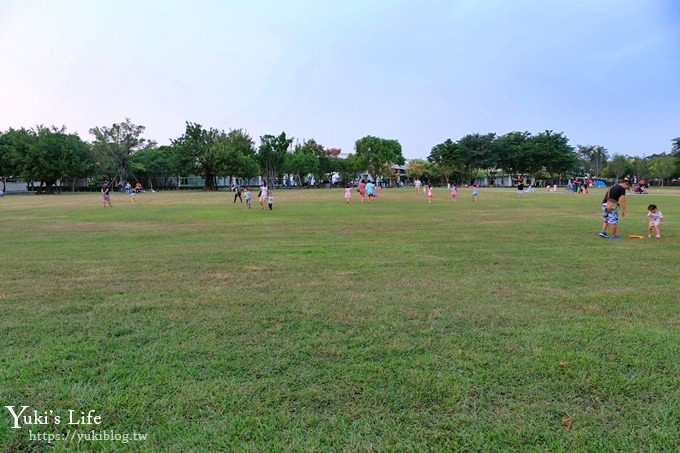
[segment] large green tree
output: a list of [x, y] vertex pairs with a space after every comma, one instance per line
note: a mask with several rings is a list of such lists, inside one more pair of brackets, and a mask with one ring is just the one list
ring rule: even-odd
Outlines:
[[254, 142], [247, 132], [241, 129], [231, 129], [223, 138], [225, 157], [225, 167], [224, 171], [228, 175], [238, 178], [250, 179], [258, 175], [260, 168], [257, 159], [255, 149]]
[[635, 157], [631, 159], [631, 163], [634, 175], [636, 176], [638, 180], [647, 179], [651, 176], [650, 165], [650, 159], [642, 157]]
[[319, 159], [310, 148], [315, 147], [317, 143], [313, 142], [308, 146], [297, 144], [293, 152], [287, 154], [285, 162], [283, 166], [284, 171], [292, 176], [298, 186], [305, 186], [306, 184], [308, 175], [318, 175], [320, 171]]
[[576, 152], [581, 160], [584, 173], [595, 176], [599, 176], [606, 165], [609, 156], [606, 148], [599, 145], [577, 145]]
[[562, 132], [558, 133], [548, 130], [531, 137], [531, 148], [532, 152], [528, 159], [528, 173], [534, 176], [544, 169], [551, 177], [554, 181], [555, 175], [564, 174], [572, 171], [578, 166], [578, 157], [573, 149], [569, 144], [569, 140]]
[[533, 149], [531, 145], [531, 134], [526, 131], [514, 131], [504, 134], [496, 139], [496, 148], [498, 155], [499, 166], [503, 169], [504, 172], [515, 177], [523, 176], [529, 172], [529, 162]]
[[477, 133], [466, 135], [457, 141], [463, 160], [463, 172], [464, 178], [472, 180], [477, 174], [480, 169], [486, 169], [498, 167], [499, 159], [496, 146], [496, 133], [491, 133], [483, 134]]
[[288, 150], [293, 142], [293, 138], [288, 138], [284, 131], [277, 136], [271, 135], [265, 135], [260, 137], [260, 144], [257, 155], [260, 163], [261, 168], [269, 185], [278, 181], [287, 157]]
[[671, 177], [677, 170], [678, 166], [677, 162], [674, 156], [668, 155], [664, 155], [657, 157], [651, 162], [650, 167], [650, 171], [653, 176], [659, 178], [661, 187], [665, 186], [664, 185], [664, 180]]
[[356, 155], [363, 163], [374, 178], [385, 175], [386, 171], [386, 166], [396, 165], [403, 165], [405, 161], [402, 152], [402, 148], [399, 142], [393, 139], [387, 139], [371, 136], [365, 136], [355, 142]]
[[603, 172], [606, 176], [613, 177], [617, 180], [616, 181], [620, 180], [622, 176], [629, 173], [633, 170], [632, 166], [631, 161], [628, 157], [621, 155], [615, 154], [609, 161]]
[[89, 146], [75, 134], [67, 134], [64, 127], [60, 128], [39, 126], [35, 130], [30, 132], [30, 144], [17, 154], [17, 168], [23, 180], [40, 182], [39, 191], [51, 192], [61, 190], [61, 185], [69, 181], [74, 191], [77, 179], [85, 178], [93, 174], [94, 162]]
[[427, 160], [442, 169], [442, 174], [451, 176], [455, 175], [459, 178], [467, 179], [467, 175], [464, 174], [466, 168], [466, 158], [465, 151], [458, 143], [454, 142], [449, 138], [443, 142], [434, 146]]
[[406, 166], [406, 176], [414, 180], [419, 179], [423, 176], [427, 162], [426, 160], [420, 159], [411, 159]]
[[675, 137], [677, 138], [672, 139], [672, 147], [671, 154], [675, 156], [676, 158], [680, 159], [680, 137]]
[[17, 177], [21, 173], [20, 166], [20, 157], [28, 152], [28, 149], [36, 138], [34, 132], [24, 129], [10, 129], [0, 135], [0, 178], [3, 184], [2, 191], [6, 193], [6, 182], [9, 177]]
[[145, 130], [145, 126], [133, 124], [127, 117], [124, 122], [116, 123], [109, 127], [105, 126], [91, 128], [89, 133], [94, 136], [93, 147], [102, 173], [107, 176], [122, 181], [126, 180], [131, 173], [131, 159], [134, 154], [146, 148], [155, 146], [155, 142], [148, 140], [142, 136]]
[[227, 147], [225, 143], [226, 134], [222, 131], [213, 128], [207, 129], [197, 123], [186, 122], [185, 134], [171, 141], [176, 150], [175, 159], [175, 165], [179, 172], [185, 174], [196, 174], [204, 177], [204, 190], [217, 190], [217, 176], [226, 174], [227, 167]]
[[178, 173], [175, 164], [175, 155], [177, 151], [173, 146], [164, 145], [158, 147], [148, 148], [136, 153], [131, 160], [131, 167], [136, 178], [143, 179], [145, 184], [149, 186], [150, 189], [154, 190], [154, 181], [160, 183], [161, 187], [165, 187]]

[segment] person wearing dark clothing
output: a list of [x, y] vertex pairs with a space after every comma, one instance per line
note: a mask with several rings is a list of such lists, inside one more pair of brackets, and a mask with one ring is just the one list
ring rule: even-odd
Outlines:
[[241, 188], [239, 184], [235, 184], [233, 187], [234, 193], [235, 193], [233, 203], [236, 203], [237, 198], [240, 202], [242, 206], [243, 202], [241, 194]]
[[[613, 186], [608, 190], [604, 197], [602, 202], [603, 216], [603, 221], [602, 228], [599, 234], [600, 237], [616, 240], [621, 238], [617, 235], [618, 217], [618, 212], [621, 211], [621, 217], [625, 217], [626, 213], [626, 202], [625, 195], [626, 191], [630, 186], [630, 180], [626, 176], [620, 183]], [[607, 230], [609, 225], [612, 225], [611, 236], [608, 235]]]

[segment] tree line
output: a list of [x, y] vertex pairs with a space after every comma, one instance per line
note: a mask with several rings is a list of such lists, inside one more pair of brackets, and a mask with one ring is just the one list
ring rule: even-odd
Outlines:
[[534, 135], [529, 132], [514, 131], [500, 136], [494, 133], [482, 134], [476, 133], [466, 135], [457, 141], [449, 139], [434, 146], [427, 160], [415, 159], [410, 161], [406, 171], [409, 177], [442, 182], [459, 181], [467, 182], [479, 177], [485, 177], [492, 181], [501, 173], [515, 178], [530, 177], [555, 183], [569, 176], [587, 176], [617, 179], [624, 175], [634, 175], [641, 179], [657, 178], [661, 185], [670, 179], [680, 177], [680, 137], [673, 139], [670, 153], [662, 153], [644, 157], [634, 157], [615, 154], [610, 157], [606, 148], [599, 145], [579, 145], [572, 147], [564, 134], [547, 130]]
[[[89, 129], [93, 141], [85, 141], [65, 128], [38, 126], [32, 129], [10, 129], [0, 133], [0, 178], [4, 192], [7, 179], [17, 178], [37, 184], [35, 191], [44, 192], [76, 189], [84, 179], [94, 186], [105, 180], [119, 182], [139, 179], [152, 188], [154, 183], [166, 188], [176, 183], [177, 176], [201, 175], [206, 190], [216, 190], [219, 176], [229, 176], [247, 180], [259, 175], [273, 185], [280, 184], [285, 176], [299, 186], [330, 181], [337, 174], [341, 181], [352, 182], [357, 174], [368, 171], [372, 176], [394, 181], [394, 165], [403, 165], [405, 161], [401, 145], [397, 140], [368, 136], [357, 139], [353, 153], [342, 159], [338, 148], [328, 148], [312, 139], [295, 142], [285, 133], [260, 136], [258, 146], [248, 133], [241, 129], [222, 130], [187, 121], [183, 135], [162, 146], [144, 137], [145, 127], [127, 119], [123, 122]], [[504, 135], [471, 133], [456, 141], [449, 139], [434, 146], [426, 160], [414, 159], [409, 162], [407, 173], [409, 177], [424, 178], [433, 182], [468, 181], [483, 174], [492, 179], [498, 173], [554, 179], [569, 174], [587, 174], [595, 176], [616, 177], [625, 174], [634, 174], [641, 178], [657, 177], [662, 181], [678, 176], [680, 157], [680, 137], [672, 140], [672, 151], [647, 157], [609, 156], [605, 147], [592, 145], [572, 147], [564, 134], [547, 131], [534, 135], [528, 132], [511, 132]]]

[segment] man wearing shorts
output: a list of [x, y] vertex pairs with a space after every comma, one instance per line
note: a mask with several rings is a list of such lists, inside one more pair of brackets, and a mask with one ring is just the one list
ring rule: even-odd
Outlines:
[[[617, 234], [618, 219], [619, 207], [621, 211], [621, 217], [625, 217], [626, 211], [626, 204], [625, 195], [626, 191], [630, 186], [630, 180], [626, 177], [618, 184], [611, 187], [607, 192], [602, 202], [603, 216], [603, 221], [602, 228], [599, 234], [600, 237], [615, 240], [621, 239]], [[608, 225], [612, 225], [611, 236], [608, 235], [607, 231]]]

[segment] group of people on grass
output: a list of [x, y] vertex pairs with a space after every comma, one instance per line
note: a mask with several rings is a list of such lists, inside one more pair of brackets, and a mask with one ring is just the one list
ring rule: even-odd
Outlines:
[[[140, 182], [138, 180], [133, 188], [129, 181], [124, 185], [120, 185], [129, 196], [130, 203], [138, 203], [137, 194], [143, 192], [143, 188]], [[111, 196], [110, 192], [113, 185], [110, 181], [105, 181], [102, 185], [100, 189], [102, 195], [103, 207], [112, 207], [111, 200]]]
[[[360, 198], [360, 202], [363, 203], [367, 198], [369, 202], [374, 201], [378, 196], [381, 189], [381, 185], [377, 184], [370, 180], [368, 182], [362, 178], [357, 184], [357, 189]], [[345, 202], [350, 203], [352, 196], [352, 188], [346, 184], [343, 197]]]
[[[599, 233], [600, 237], [615, 240], [620, 239], [618, 232], [619, 213], [622, 218], [626, 216], [627, 208], [625, 194], [631, 185], [629, 177], [625, 177], [617, 184], [608, 189], [602, 201], [602, 227]], [[649, 204], [647, 213], [648, 233], [647, 237], [651, 238], [653, 233], [656, 239], [661, 238], [660, 227], [664, 217], [662, 213], [655, 204]], [[372, 181], [367, 182], [363, 179], [356, 185], [362, 204], [366, 198], [371, 202], [376, 199], [381, 188]], [[274, 196], [264, 180], [259, 188], [258, 201], [261, 208], [273, 210]], [[245, 200], [246, 208], [251, 208], [252, 195], [247, 186], [242, 187], [237, 183], [230, 188], [234, 193], [234, 205], [238, 199], [242, 206]], [[102, 198], [104, 207], [112, 207], [111, 200], [111, 183], [107, 180], [101, 187]], [[426, 196], [428, 203], [432, 203], [433, 195], [433, 188], [431, 183], [424, 187], [420, 181], [416, 180], [414, 185], [417, 194], [422, 189]], [[135, 188], [131, 189], [129, 181], [125, 186], [130, 196], [131, 203], [137, 202], [136, 195], [141, 190], [141, 184], [138, 182]], [[472, 183], [471, 188], [472, 201], [476, 203], [479, 195], [478, 185]], [[352, 188], [346, 185], [344, 193], [344, 199], [346, 203], [350, 203], [352, 196]], [[450, 184], [450, 195], [453, 202], [457, 201], [457, 188], [455, 184]], [[523, 190], [523, 185], [519, 182], [517, 187], [518, 193]]]
[[[608, 189], [602, 201], [603, 220], [602, 227], [599, 233], [599, 237], [615, 240], [621, 239], [617, 234], [618, 230], [619, 213], [622, 218], [626, 216], [627, 207], [625, 194], [630, 187], [630, 177], [625, 177], [617, 184]], [[658, 208], [656, 204], [649, 204], [647, 210], [647, 218], [648, 232], [647, 237], [651, 239], [653, 232], [656, 239], [661, 239], [660, 227], [664, 217], [662, 212]], [[611, 235], [608, 231], [611, 225]]]
[[[361, 179], [356, 187], [362, 204], [366, 198], [370, 202], [377, 198], [381, 188], [382, 187], [369, 180], [367, 183], [364, 179]], [[417, 194], [422, 190], [426, 197], [428, 203], [432, 203], [433, 195], [433, 187], [431, 183], [424, 187], [419, 179], [416, 179], [414, 183], [415, 190]], [[346, 184], [344, 194], [344, 199], [346, 203], [350, 203], [352, 198], [352, 187]], [[450, 184], [449, 190], [452, 201], [457, 201], [458, 190], [455, 184]], [[479, 192], [477, 184], [472, 184], [472, 201], [477, 202]]]
[[[422, 191], [426, 196], [428, 204], [432, 204], [434, 190], [432, 184], [428, 183], [425, 187], [419, 179], [416, 179], [414, 182], [415, 193], [418, 194]], [[472, 202], [476, 203], [478, 199], [479, 193], [479, 184], [473, 181], [470, 185], [471, 191]], [[458, 188], [455, 183], [448, 184], [447, 191], [448, 189], [452, 202], [456, 202], [458, 195]]]
[[[250, 210], [251, 206], [252, 195], [247, 186], [241, 187], [237, 182], [230, 187], [230, 190], [234, 192], [233, 204], [235, 204], [238, 199], [241, 205], [243, 205], [245, 200], [245, 205]], [[274, 197], [272, 192], [264, 180], [259, 187], [258, 200], [260, 206], [264, 211], [268, 206], [269, 210], [273, 210]]]

